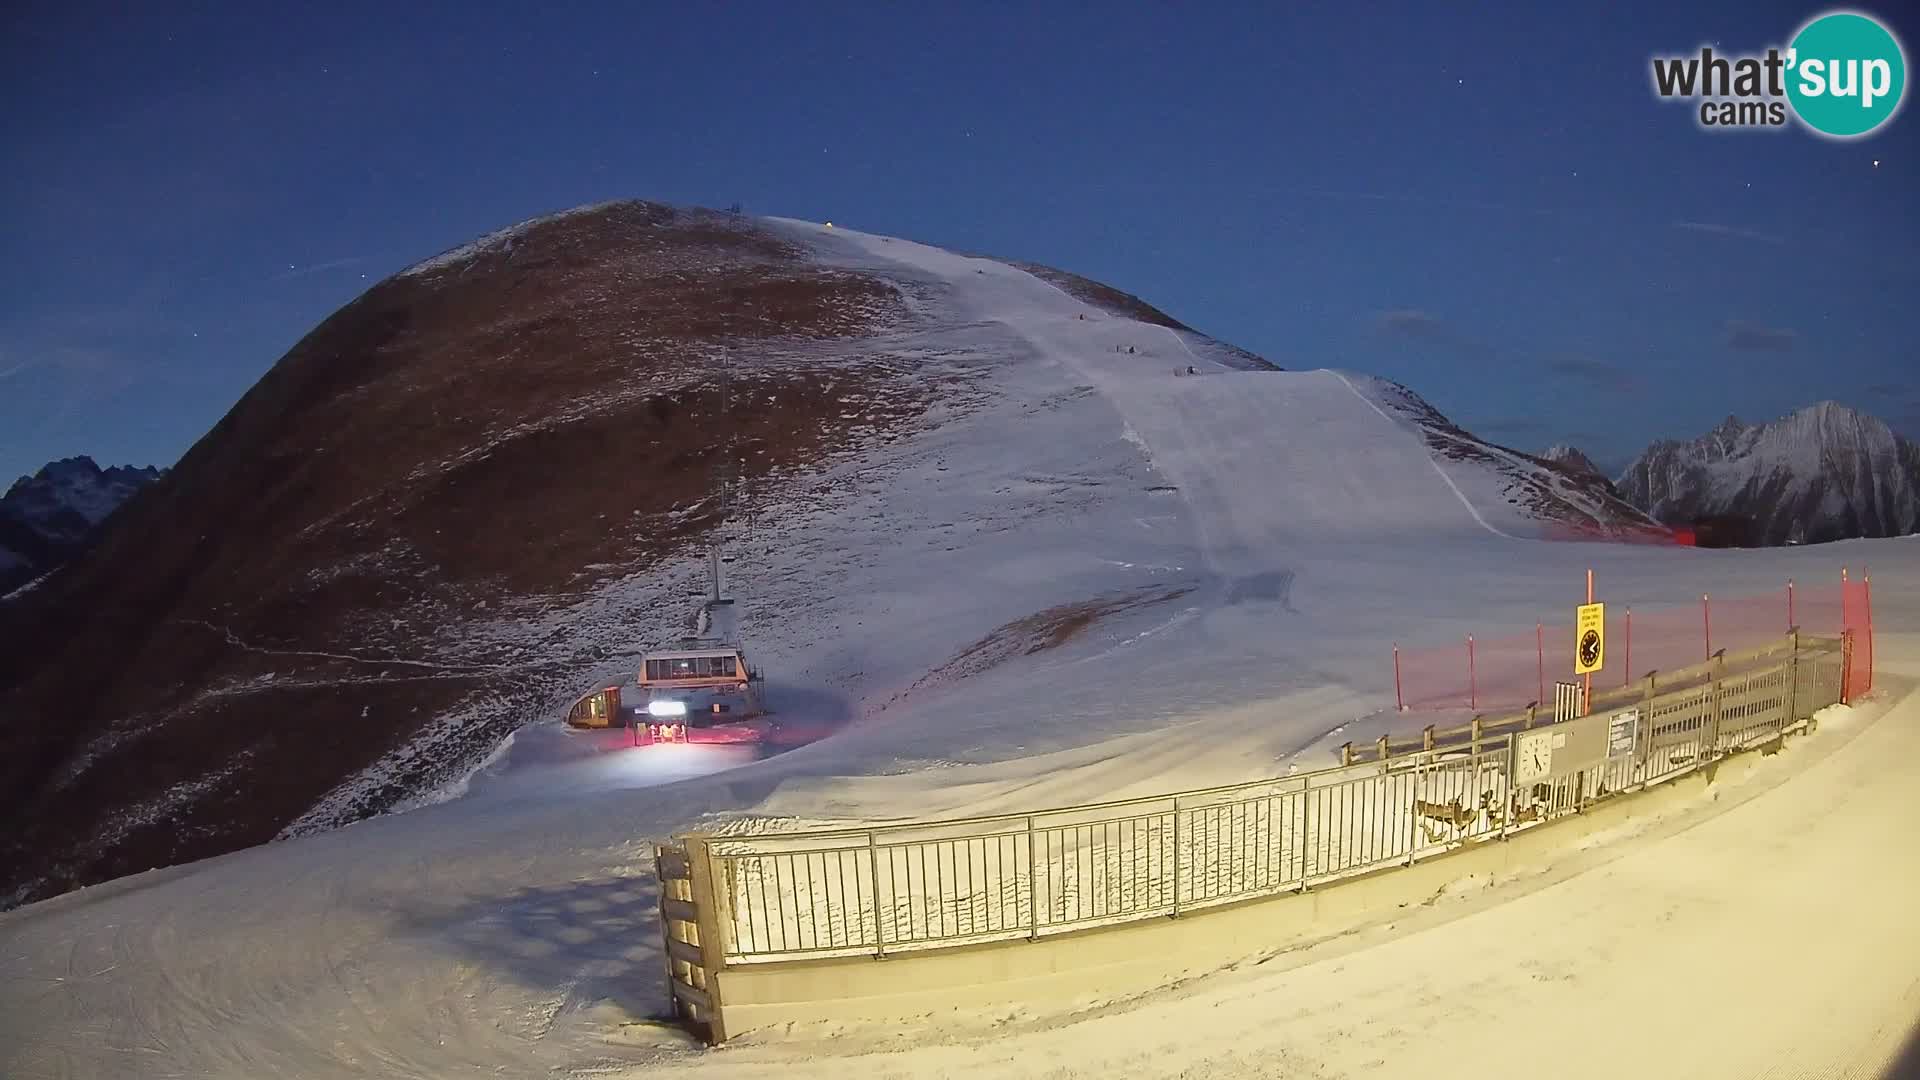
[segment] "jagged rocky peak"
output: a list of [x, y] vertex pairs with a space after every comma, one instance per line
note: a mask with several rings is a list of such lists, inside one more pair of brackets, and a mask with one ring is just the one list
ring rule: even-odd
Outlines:
[[89, 456], [81, 455], [50, 462], [31, 476], [20, 476], [0, 501], [17, 516], [25, 519], [68, 510], [80, 515], [90, 525], [97, 525], [135, 491], [158, 478], [161, 471], [154, 467], [117, 466], [102, 470]]
[[1630, 464], [1615, 483], [1629, 501], [1667, 523], [1686, 523], [1710, 517], [1743, 524], [1742, 542], [1758, 545], [1907, 534], [1920, 529], [1920, 451], [1876, 417], [1829, 399], [1764, 424], [1752, 425], [1731, 416], [1701, 437], [1690, 441], [1658, 440]]
[[77, 456], [48, 463], [32, 475], [21, 476], [0, 499], [0, 596], [5, 596], [77, 557], [95, 542], [103, 522], [128, 499], [163, 475], [158, 468], [124, 466], [102, 469], [88, 456]]
[[60, 461], [49, 461], [34, 475], [15, 480], [6, 493], [6, 501], [24, 498], [48, 498], [70, 505], [97, 523], [112, 507], [103, 507], [90, 493], [103, 488], [134, 490], [159, 479], [160, 470], [153, 466], [116, 465], [104, 470], [88, 454], [75, 457], [61, 457]]
[[1577, 448], [1565, 443], [1550, 446], [1540, 455], [1541, 459], [1557, 465], [1570, 472], [1599, 477], [1605, 476], [1600, 468], [1583, 452]]

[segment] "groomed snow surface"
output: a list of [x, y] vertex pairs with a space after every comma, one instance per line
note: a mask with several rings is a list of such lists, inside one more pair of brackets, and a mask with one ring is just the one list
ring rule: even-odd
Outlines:
[[[712, 746], [587, 753], [588, 736], [529, 727], [482, 772], [415, 810], [88, 889], [0, 916], [0, 1075], [11, 1077], [333, 1077], [769, 1075], [1148, 1077], [1857, 1076], [1895, 1051], [1920, 1015], [1920, 847], [1909, 840], [1920, 704], [1904, 696], [1920, 667], [1920, 545], [1889, 541], [1745, 552], [1557, 544], [1459, 462], [1437, 466], [1364, 376], [1324, 371], [1245, 372], [1214, 361], [1208, 340], [1108, 314], [1006, 265], [837, 229], [786, 221], [776, 225], [832, 262], [888, 276], [924, 306], [924, 321], [878, 347], [989, 374], [990, 392], [972, 409], [822, 479], [818, 501], [777, 511], [732, 572], [744, 626], [777, 710], [837, 717], [831, 737], [764, 761]], [[1837, 577], [1841, 565], [1872, 567], [1882, 675], [1880, 700], [1824, 716], [1820, 732], [1641, 836], [1611, 838], [1540, 878], [1466, 883], [1395, 923], [1262, 960], [1258, 941], [1239, 969], [1070, 1017], [1036, 1004], [1001, 1017], [938, 1018], [899, 1027], [747, 1032], [724, 1050], [704, 1051], [667, 1024], [650, 841], [691, 826], [738, 831], [1040, 808], [1240, 781], [1325, 765], [1354, 722], [1393, 698], [1385, 647], [1521, 629], [1578, 601], [1590, 566], [1605, 599], [1641, 608]], [[1067, 644], [960, 677], [927, 677], [1000, 626], [1059, 604], [1147, 593], [1174, 597], [1126, 610]], [[680, 593], [674, 580], [591, 599], [596, 611]]]

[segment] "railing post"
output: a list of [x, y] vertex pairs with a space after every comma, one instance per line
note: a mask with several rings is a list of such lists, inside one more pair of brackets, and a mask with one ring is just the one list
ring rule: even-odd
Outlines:
[[1429, 724], [1423, 729], [1423, 750], [1431, 752], [1435, 749], [1435, 725]]
[[1377, 760], [1383, 764], [1387, 762], [1390, 755], [1390, 745], [1388, 735], [1382, 734], [1378, 739], [1376, 745]]
[[1475, 661], [1474, 638], [1470, 633], [1467, 637], [1467, 644], [1469, 664], [1470, 688], [1470, 708], [1477, 709], [1477, 675]]
[[1537, 693], [1536, 700], [1541, 700], [1545, 698], [1544, 665], [1544, 634], [1543, 623], [1537, 621], [1536, 626], [1537, 674]]
[[1788, 624], [1790, 631], [1798, 625], [1795, 615], [1795, 588], [1793, 580], [1789, 579], [1787, 586], [1787, 604]]
[[1340, 746], [1341, 762], [1341, 766], [1346, 767], [1351, 766], [1354, 760], [1353, 755], [1353, 743], [1349, 741]]
[[877, 868], [877, 845], [873, 830], [866, 830], [866, 835], [869, 870], [873, 889], [873, 913], [874, 955], [876, 959], [885, 959], [885, 953], [880, 920], [881, 900], [880, 880]]
[[1852, 688], [1853, 654], [1855, 647], [1854, 631], [1850, 628], [1844, 628], [1841, 634], [1842, 647], [1841, 651], [1840, 704], [1852, 705]]
[[1798, 665], [1800, 633], [1798, 627], [1794, 626], [1789, 630], [1790, 648], [1787, 705], [1781, 726], [1782, 730], [1798, 721], [1797, 695], [1798, 685]]
[[1396, 641], [1393, 645], [1394, 678], [1396, 691], [1396, 705], [1398, 713], [1406, 711], [1403, 694], [1400, 655]]
[[1030, 904], [1029, 933], [1028, 937], [1030, 941], [1037, 941], [1039, 922], [1038, 914], [1040, 895], [1038, 887], [1036, 837], [1034, 819], [1030, 814], [1026, 819], [1027, 860]]
[[1506, 805], [1502, 818], [1499, 836], [1503, 841], [1509, 835], [1513, 821], [1520, 808], [1520, 792], [1515, 780], [1517, 773], [1517, 754], [1516, 749], [1517, 739], [1510, 731], [1506, 736], [1507, 743], [1505, 755], [1506, 763]]
[[[1423, 774], [1423, 766], [1417, 760], [1414, 768], [1407, 773], [1410, 780], [1411, 794], [1408, 817], [1409, 829], [1409, 840], [1405, 864], [1410, 867], [1413, 863], [1418, 845], [1418, 833], [1419, 815], [1413, 812], [1414, 806], [1420, 799]], [[1427, 746], [1430, 751], [1433, 728], [1430, 724], [1427, 729]], [[1390, 782], [1390, 777], [1383, 777], [1383, 782]], [[1431, 767], [1430, 757], [1426, 764]]]
[[1719, 753], [1719, 738], [1722, 725], [1722, 682], [1724, 671], [1724, 652], [1712, 657], [1710, 693], [1711, 699], [1709, 714], [1710, 726], [1708, 748], [1716, 757]]
[[1301, 873], [1299, 887], [1299, 892], [1303, 893], [1308, 890], [1309, 873], [1308, 864], [1309, 849], [1311, 845], [1311, 830], [1312, 822], [1311, 809], [1313, 801], [1311, 795], [1312, 791], [1311, 776], [1303, 784], [1301, 791], [1302, 803], [1301, 826]]
[[1631, 631], [1632, 625], [1631, 614], [1631, 607], [1627, 606], [1625, 610], [1625, 622], [1623, 676], [1623, 688], [1631, 685]]
[[1703, 623], [1705, 639], [1706, 657], [1711, 660], [1713, 653], [1711, 638], [1710, 598], [1709, 594], [1703, 594]]
[[1172, 801], [1173, 837], [1172, 916], [1177, 917], [1180, 913], [1182, 846], [1181, 841], [1182, 835], [1179, 797], [1175, 796]]
[[[1637, 741], [1637, 754], [1643, 765], [1652, 761], [1652, 741], [1655, 733], [1654, 704], [1657, 692], [1656, 679], [1657, 671], [1650, 671], [1645, 677], [1645, 687], [1643, 693], [1641, 712], [1645, 731], [1645, 736]], [[1648, 778], [1643, 776], [1643, 782]]]
[[1483, 721], [1481, 716], [1477, 714], [1471, 720], [1470, 738], [1471, 742], [1471, 752], [1477, 760], [1480, 751], [1483, 729]]
[[1862, 689], [1863, 694], [1872, 691], [1874, 680], [1875, 659], [1874, 630], [1871, 597], [1871, 584], [1870, 571], [1863, 568], [1862, 590], [1863, 596], [1865, 640], [1864, 644], [1866, 652], [1863, 668], [1866, 684]]

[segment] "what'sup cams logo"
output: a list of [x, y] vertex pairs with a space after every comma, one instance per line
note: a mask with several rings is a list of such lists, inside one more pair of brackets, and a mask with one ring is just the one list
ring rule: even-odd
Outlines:
[[1854, 11], [1834, 11], [1817, 16], [1799, 28], [1786, 48], [1770, 47], [1764, 54], [1724, 56], [1705, 46], [1697, 54], [1654, 57], [1651, 62], [1653, 87], [1659, 98], [1697, 101], [1697, 125], [1712, 130], [1784, 127], [1792, 118], [1820, 136], [1842, 140], [1866, 136], [1884, 127], [1899, 110], [1904, 97], [1906, 66], [1901, 44], [1886, 25], [1872, 17]]

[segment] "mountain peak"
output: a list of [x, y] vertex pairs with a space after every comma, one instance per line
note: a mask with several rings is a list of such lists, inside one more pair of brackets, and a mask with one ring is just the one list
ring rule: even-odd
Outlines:
[[1822, 400], [1766, 424], [1748, 425], [1732, 415], [1701, 437], [1690, 441], [1657, 440], [1632, 462], [1615, 482], [1630, 502], [1667, 523], [1681, 523], [1708, 517], [1743, 520], [1750, 526], [1743, 543], [1762, 544], [1900, 535], [1920, 531], [1920, 453], [1878, 418], [1833, 400]]
[[1566, 470], [1582, 474], [1596, 476], [1604, 475], [1595, 462], [1581, 450], [1568, 444], [1561, 443], [1549, 447], [1540, 454], [1541, 459], [1560, 466]]
[[102, 470], [89, 456], [81, 455], [50, 462], [30, 476], [21, 476], [0, 499], [0, 595], [73, 559], [90, 546], [101, 523], [128, 498], [161, 475], [159, 468], [123, 466]]

